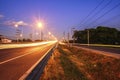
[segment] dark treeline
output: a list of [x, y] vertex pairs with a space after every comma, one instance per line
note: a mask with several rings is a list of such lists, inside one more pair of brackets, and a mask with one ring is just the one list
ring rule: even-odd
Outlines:
[[74, 31], [73, 39], [74, 37], [76, 41], [76, 42], [81, 43], [87, 43], [87, 35], [88, 37], [87, 33], [89, 29], [89, 38], [90, 44], [120, 44], [120, 31], [115, 28], [103, 27], [104, 26], [99, 26], [96, 28], [94, 28], [82, 30], [77, 31], [79, 30]]

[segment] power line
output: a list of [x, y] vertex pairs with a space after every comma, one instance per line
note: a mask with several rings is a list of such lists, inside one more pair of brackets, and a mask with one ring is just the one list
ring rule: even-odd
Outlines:
[[112, 0], [109, 1], [109, 2], [98, 11], [93, 15], [85, 22], [83, 23], [85, 23], [89, 20], [94, 19], [92, 18], [96, 16], [105, 9], [112, 1]]
[[81, 27], [78, 25], [82, 25], [89, 16], [101, 5], [102, 5], [102, 3], [106, 0], [102, 0], [94, 9], [90, 11], [88, 15], [77, 25], [75, 26], [76, 28]]
[[96, 21], [100, 19], [110, 12], [116, 8], [120, 6], [120, 3], [119, 3], [113, 7], [106, 12], [102, 15], [100, 16], [89, 24], [90, 25], [96, 22]]
[[105, 0], [102, 0], [90, 13], [82, 20], [81, 24], [94, 12], [104, 1]]
[[116, 15], [102, 22], [96, 25], [104, 24], [102, 23], [107, 23], [120, 17], [120, 14]]

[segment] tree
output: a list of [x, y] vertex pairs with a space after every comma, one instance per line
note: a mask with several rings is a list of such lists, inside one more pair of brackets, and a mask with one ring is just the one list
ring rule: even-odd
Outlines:
[[[120, 44], [120, 31], [115, 28], [106, 27], [102, 26], [98, 26], [98, 27], [94, 29], [94, 28], [89, 29], [89, 33], [90, 37], [89, 36], [90, 43], [91, 43], [98, 44], [96, 43], [101, 44]], [[87, 43], [87, 29], [83, 30], [75, 31], [73, 36], [76, 40], [76, 42], [83, 43]]]

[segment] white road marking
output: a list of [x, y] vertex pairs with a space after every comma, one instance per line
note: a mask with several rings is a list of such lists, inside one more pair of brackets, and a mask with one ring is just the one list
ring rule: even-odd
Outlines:
[[51, 47], [39, 60], [29, 69], [27, 69], [29, 70], [25, 72], [18, 80], [24, 80], [30, 73], [39, 63], [48, 53], [53, 47]]
[[0, 62], [0, 64], [3, 64], [8, 62], [22, 57], [30, 54], [34, 52], [34, 51], [27, 53], [13, 58], [6, 60], [2, 62]]

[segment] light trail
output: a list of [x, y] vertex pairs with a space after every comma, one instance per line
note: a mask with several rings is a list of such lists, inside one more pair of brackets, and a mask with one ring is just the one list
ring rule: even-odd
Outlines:
[[15, 48], [28, 47], [37, 46], [51, 43], [56, 43], [58, 41], [49, 41], [45, 42], [41, 42], [33, 43], [21, 44], [2, 44], [0, 45], [0, 49], [4, 49]]

